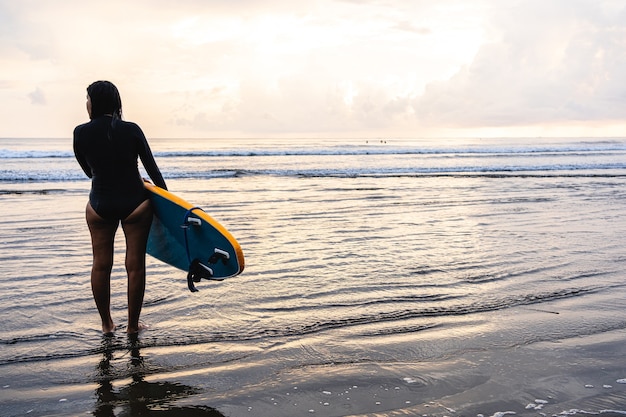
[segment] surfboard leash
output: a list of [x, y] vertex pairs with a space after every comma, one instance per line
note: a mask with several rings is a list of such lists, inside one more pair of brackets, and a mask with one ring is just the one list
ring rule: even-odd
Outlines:
[[201, 279], [207, 275], [212, 276], [213, 271], [201, 264], [198, 259], [191, 259], [191, 253], [190, 255], [188, 236], [187, 231], [191, 225], [193, 220], [197, 220], [200, 224], [200, 219], [191, 218], [190, 215], [196, 209], [204, 211], [201, 207], [193, 207], [186, 211], [181, 227], [182, 227], [184, 231], [185, 248], [189, 266], [187, 277], [187, 281], [188, 287], [191, 292], [198, 292], [198, 290], [195, 286], [194, 282], [200, 282]]

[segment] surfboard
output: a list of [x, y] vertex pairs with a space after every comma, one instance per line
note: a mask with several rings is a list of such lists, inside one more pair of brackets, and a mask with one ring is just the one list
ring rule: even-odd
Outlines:
[[187, 281], [189, 290], [193, 292], [197, 291], [194, 282], [200, 282], [202, 278], [213, 280], [221, 280], [236, 276], [243, 271], [245, 262], [242, 250], [239, 244], [229, 231], [201, 209], [168, 191], [145, 181], [145, 187], [149, 193], [154, 213], [153, 219], [147, 245], [147, 253], [156, 258], [179, 269], [187, 271]]

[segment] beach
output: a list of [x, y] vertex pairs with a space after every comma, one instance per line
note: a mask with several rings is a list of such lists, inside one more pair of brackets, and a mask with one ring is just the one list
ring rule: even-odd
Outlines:
[[[529, 346], [501, 349], [483, 349], [434, 360], [409, 362], [335, 363], [313, 364], [276, 371], [276, 364], [245, 361], [215, 363], [211, 356], [221, 347], [199, 345], [192, 348], [146, 348], [129, 352], [127, 347], [117, 346], [82, 359], [57, 360], [53, 363], [5, 367], [5, 376], [16, 382], [3, 386], [3, 415], [43, 415], [56, 416], [79, 415], [112, 416], [143, 415], [238, 416], [285, 416], [308, 415], [337, 416], [456, 416], [545, 415], [610, 416], [624, 415], [625, 388], [622, 330], [599, 336], [580, 337], [557, 342], [539, 342]], [[276, 349], [271, 355], [280, 358], [282, 349]]]
[[243, 248], [247, 266], [242, 275], [219, 282], [198, 282], [199, 293], [188, 292], [185, 272], [148, 257], [148, 281], [142, 319], [150, 328], [132, 340], [125, 335], [126, 295], [122, 231], [118, 232], [112, 284], [112, 312], [119, 329], [113, 338], [103, 338], [89, 285], [91, 249], [83, 214], [90, 185], [71, 154], [71, 139], [0, 140], [0, 312], [0, 416], [132, 416], [136, 415], [243, 416], [383, 416], [626, 415], [626, 293], [624, 239], [626, 204], [626, 138], [500, 139], [410, 140], [151, 140], [152, 149], [171, 191], [203, 209], [231, 231]]

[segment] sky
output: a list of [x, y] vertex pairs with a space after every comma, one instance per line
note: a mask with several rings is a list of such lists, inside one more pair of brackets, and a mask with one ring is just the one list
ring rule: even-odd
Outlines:
[[145, 0], [96, 2], [83, 0], [0, 0], [0, 137], [71, 137], [74, 126], [89, 120], [85, 109], [86, 87], [95, 80], [110, 80], [121, 90], [124, 118], [139, 124], [149, 138], [312, 137], [470, 137], [527, 136], [626, 137], [626, 2], [619, 0]]

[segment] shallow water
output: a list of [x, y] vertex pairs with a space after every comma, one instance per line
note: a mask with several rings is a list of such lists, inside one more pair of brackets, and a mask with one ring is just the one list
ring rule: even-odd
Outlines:
[[[151, 145], [171, 191], [203, 208], [236, 235], [247, 259], [244, 274], [222, 282], [201, 282], [195, 295], [186, 290], [185, 274], [149, 257], [146, 298], [142, 318], [151, 328], [131, 344], [122, 333], [126, 312], [122, 233], [118, 235], [112, 294], [112, 314], [122, 331], [111, 340], [101, 340], [99, 321], [89, 289], [90, 244], [83, 216], [89, 186], [63, 140], [0, 141], [0, 288], [0, 409], [3, 415], [67, 415], [66, 410], [85, 410], [100, 415], [131, 415], [141, 413], [128, 404], [149, 392], [146, 410], [194, 411], [202, 415], [291, 415], [286, 404], [264, 394], [269, 388], [300, 385], [298, 412], [330, 415], [417, 412], [417, 399], [378, 401], [395, 406], [378, 410], [376, 402], [333, 409], [322, 400], [333, 384], [350, 392], [370, 382], [364, 398], [383, 394], [379, 386], [414, 394], [418, 376], [422, 406], [435, 399], [465, 392], [465, 410], [483, 414], [507, 411], [528, 400], [512, 386], [491, 406], [483, 389], [501, 373], [510, 386], [516, 380], [535, 385], [545, 370], [531, 362], [529, 350], [552, 362], [555, 345], [605, 336], [612, 342], [596, 349], [617, 359], [626, 328], [626, 296], [624, 240], [626, 205], [626, 140], [503, 140], [495, 141], [422, 141], [350, 142], [154, 140]], [[572, 394], [567, 408], [594, 412], [626, 410], [624, 385], [615, 382], [626, 377], [626, 360], [616, 360], [606, 368], [607, 377], [595, 405], [586, 399], [590, 384], [581, 381], [581, 394]], [[580, 360], [574, 347], [559, 358], [561, 370]], [[315, 399], [322, 407], [304, 406]], [[594, 370], [582, 359], [581, 368]], [[308, 389], [301, 383], [311, 375]]]

